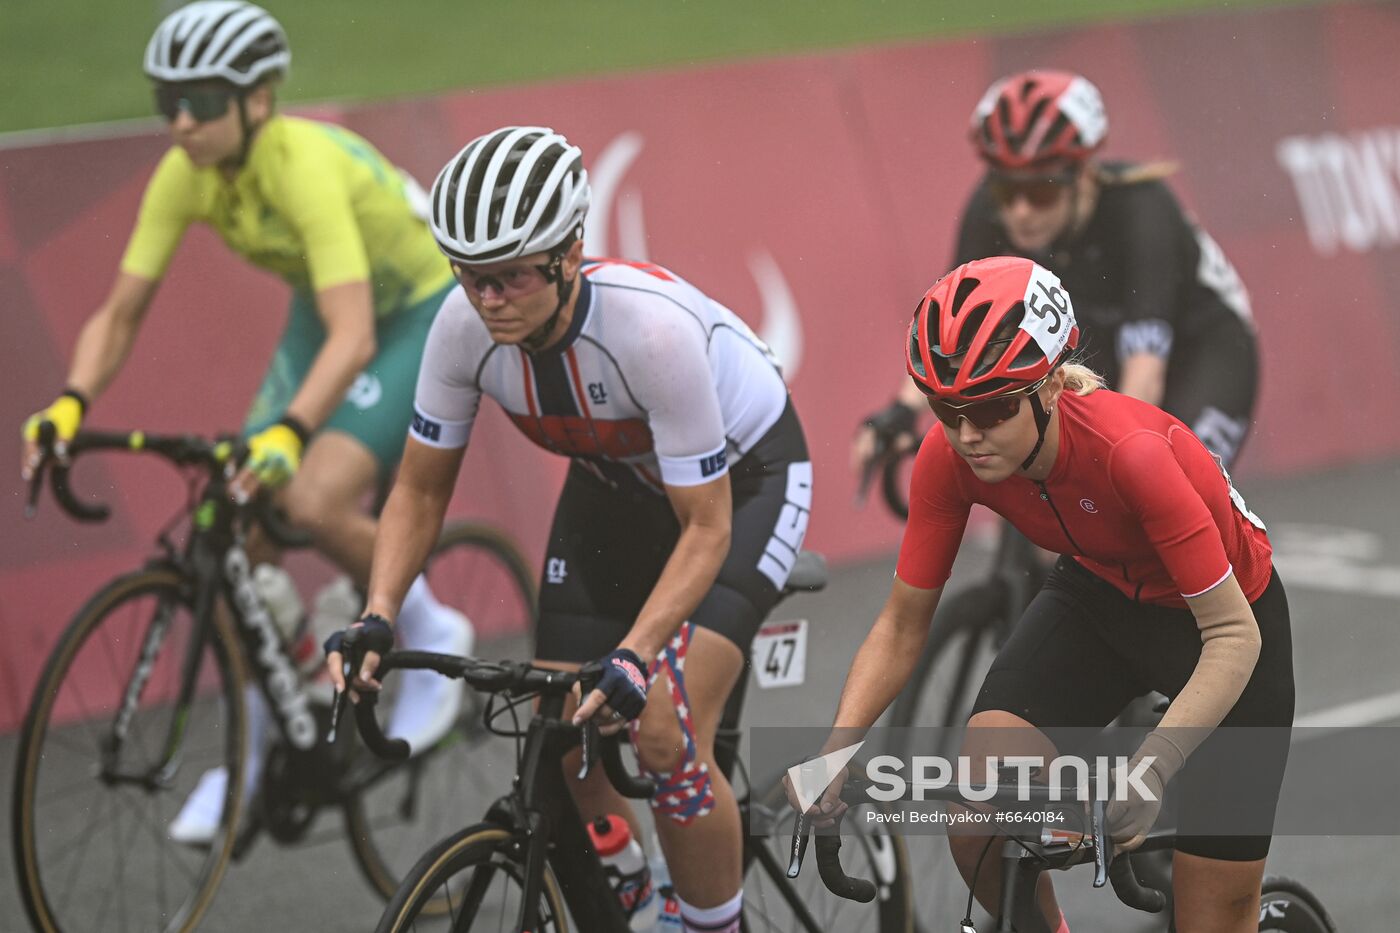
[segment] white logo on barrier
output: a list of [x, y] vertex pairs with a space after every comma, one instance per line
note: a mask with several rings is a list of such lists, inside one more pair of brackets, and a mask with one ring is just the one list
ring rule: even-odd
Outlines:
[[1283, 138], [1275, 148], [1276, 159], [1292, 180], [1310, 241], [1317, 252], [1325, 256], [1333, 255], [1343, 246], [1356, 253], [1400, 245], [1400, 127], [1377, 127], [1344, 135], [1331, 133]]
[[[619, 135], [601, 151], [590, 170], [592, 205], [585, 231], [585, 253], [590, 256], [615, 255], [642, 262], [649, 261], [641, 190], [635, 185], [623, 187], [625, 176], [642, 152], [644, 141], [640, 133], [629, 131]], [[767, 250], [758, 247], [749, 253], [748, 264], [758, 290], [763, 311], [762, 325], [757, 335], [780, 363], [786, 380], [791, 382], [800, 367], [803, 349], [803, 332], [799, 309], [781, 268]], [[616, 226], [616, 251], [612, 251], [614, 222]]]

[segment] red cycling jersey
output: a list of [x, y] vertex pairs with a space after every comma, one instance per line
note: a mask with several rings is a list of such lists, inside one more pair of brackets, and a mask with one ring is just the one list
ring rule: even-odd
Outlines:
[[1216, 460], [1182, 422], [1158, 408], [1102, 388], [1084, 397], [1065, 392], [1060, 398], [1060, 446], [1050, 475], [1041, 483], [1017, 474], [996, 484], [981, 482], [949, 443], [940, 424], [928, 433], [918, 454], [910, 486], [910, 510], [897, 567], [898, 578], [912, 586], [931, 589], [946, 583], [973, 503], [980, 503], [999, 513], [1038, 546], [1068, 555], [1130, 597], [1141, 602], [1181, 607], [1184, 599], [1210, 590], [1233, 571], [1246, 597], [1252, 602], [1264, 591], [1271, 577], [1271, 546], [1262, 522], [1250, 512]]

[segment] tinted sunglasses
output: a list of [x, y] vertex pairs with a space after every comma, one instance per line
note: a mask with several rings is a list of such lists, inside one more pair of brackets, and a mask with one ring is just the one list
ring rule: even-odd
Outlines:
[[989, 183], [990, 192], [999, 205], [1004, 207], [1009, 206], [1019, 198], [1025, 198], [1033, 208], [1044, 209], [1055, 205], [1074, 180], [1072, 175], [1026, 179], [1018, 179], [1001, 176], [993, 176]]
[[173, 122], [182, 110], [186, 112], [196, 121], [202, 123], [221, 118], [228, 112], [229, 104], [236, 92], [230, 88], [211, 86], [202, 87], [174, 84], [158, 84], [154, 90], [156, 109], [167, 121]]
[[1001, 424], [1017, 415], [1024, 399], [1044, 385], [1048, 376], [1031, 385], [1014, 393], [960, 405], [930, 397], [929, 402], [930, 408], [942, 423], [950, 429], [958, 430], [960, 419], [965, 418], [977, 429], [986, 430]]
[[469, 266], [459, 264], [454, 267], [461, 285], [474, 298], [481, 299], [485, 290], [490, 289], [508, 299], [524, 297], [537, 292], [557, 276], [563, 256], [557, 256], [547, 265], [516, 265], [492, 274], [479, 273]]

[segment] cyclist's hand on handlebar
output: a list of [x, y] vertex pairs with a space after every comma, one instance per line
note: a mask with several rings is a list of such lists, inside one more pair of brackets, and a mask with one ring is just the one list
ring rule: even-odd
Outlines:
[[[1164, 785], [1156, 771], [1150, 767], [1143, 771], [1141, 781], [1156, 799], [1151, 801], [1144, 797], [1136, 782], [1128, 782], [1126, 789], [1126, 799], [1119, 800], [1116, 786], [1114, 798], [1109, 804], [1106, 815], [1108, 823], [1109, 834], [1118, 848], [1124, 851], [1132, 851], [1141, 845], [1158, 816], [1164, 792]], [[1138, 765], [1135, 758], [1129, 765], [1130, 772]]]
[[[1166, 785], [1185, 764], [1186, 755], [1176, 741], [1162, 729], [1148, 734], [1139, 749], [1129, 762], [1126, 774], [1126, 799], [1119, 801], [1118, 785], [1106, 813], [1110, 835], [1120, 848], [1130, 851], [1140, 846], [1158, 816]], [[1157, 799], [1149, 801], [1144, 795], [1144, 790]]]
[[348, 689], [352, 700], [358, 703], [358, 691], [378, 691], [382, 685], [374, 676], [382, 656], [392, 649], [394, 642], [393, 626], [381, 616], [369, 614], [343, 631], [336, 632], [327, 638], [324, 647], [326, 654], [328, 672], [336, 690], [346, 692], [345, 666], [348, 660], [353, 676]]
[[[826, 828], [837, 822], [848, 809], [848, 805], [841, 799], [840, 795], [849, 775], [849, 767], [843, 767], [830, 782], [817, 800], [805, 811], [812, 825], [817, 828]], [[790, 806], [799, 813], [804, 812], [792, 781], [791, 774], [785, 774], [783, 785]]]
[[873, 460], [908, 449], [916, 442], [917, 413], [897, 398], [884, 408], [868, 416], [858, 429], [852, 442], [850, 463], [853, 472], [862, 473]]
[[300, 466], [304, 445], [302, 436], [284, 420], [248, 437], [248, 456], [232, 485], [233, 494], [242, 501], [249, 501], [262, 486], [274, 489], [286, 484]]
[[60, 460], [66, 459], [66, 446], [79, 431], [86, 408], [86, 401], [81, 394], [73, 390], [67, 390], [46, 408], [30, 416], [22, 426], [23, 445], [21, 476], [26, 481], [30, 480], [42, 459], [44, 453], [40, 443], [40, 429], [44, 423], [52, 424], [54, 431], [54, 440], [52, 451]]
[[618, 648], [599, 660], [584, 665], [579, 671], [580, 679], [578, 689], [580, 704], [571, 722], [577, 726], [596, 717], [600, 734], [609, 735], [621, 730], [628, 722], [640, 716], [645, 707], [647, 698], [647, 685], [645, 666], [637, 654], [627, 648]]

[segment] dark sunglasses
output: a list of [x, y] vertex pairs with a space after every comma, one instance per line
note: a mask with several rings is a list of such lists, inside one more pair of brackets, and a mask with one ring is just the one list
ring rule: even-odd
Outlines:
[[196, 121], [202, 123], [221, 118], [228, 112], [230, 102], [235, 96], [234, 89], [219, 87], [202, 87], [173, 84], [158, 84], [154, 90], [156, 109], [167, 121], [173, 122], [182, 110], [186, 112]]
[[930, 397], [929, 402], [930, 408], [942, 423], [951, 429], [958, 430], [960, 419], [965, 418], [977, 429], [986, 430], [1001, 424], [1016, 416], [1020, 410], [1022, 401], [1046, 383], [1048, 376], [1029, 386], [1010, 394], [960, 405]]
[[1055, 205], [1074, 180], [1072, 175], [1065, 176], [1022, 179], [994, 176], [989, 183], [990, 192], [999, 205], [1006, 207], [1012, 204], [1019, 198], [1025, 198], [1033, 208], [1044, 209]]

